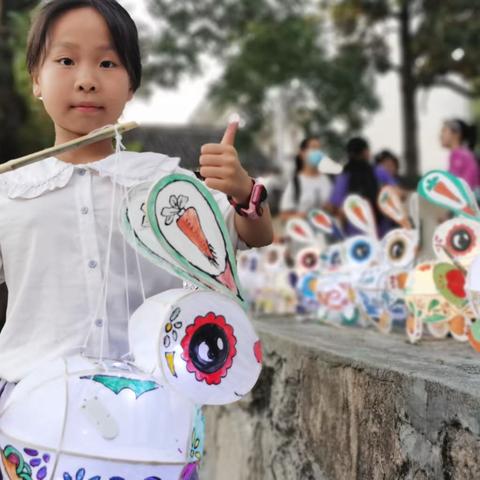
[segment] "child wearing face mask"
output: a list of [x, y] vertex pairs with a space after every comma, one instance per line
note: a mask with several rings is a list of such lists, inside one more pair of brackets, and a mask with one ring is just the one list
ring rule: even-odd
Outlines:
[[282, 197], [280, 206], [281, 216], [283, 220], [294, 217], [304, 217], [311, 208], [323, 208], [330, 196], [332, 188], [330, 179], [319, 171], [318, 167], [324, 155], [321, 149], [320, 141], [315, 137], [307, 137], [301, 142], [297, 156], [295, 158], [295, 168], [293, 178], [287, 185]]

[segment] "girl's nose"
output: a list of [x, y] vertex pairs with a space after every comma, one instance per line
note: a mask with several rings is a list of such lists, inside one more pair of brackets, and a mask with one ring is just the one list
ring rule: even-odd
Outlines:
[[75, 90], [90, 93], [98, 91], [99, 86], [97, 80], [96, 82], [95, 76], [87, 72], [83, 72], [83, 74], [78, 76], [75, 86]]
[[76, 89], [80, 91], [89, 92], [95, 92], [97, 89], [95, 82], [89, 81], [79, 81], [78, 83], [77, 81]]

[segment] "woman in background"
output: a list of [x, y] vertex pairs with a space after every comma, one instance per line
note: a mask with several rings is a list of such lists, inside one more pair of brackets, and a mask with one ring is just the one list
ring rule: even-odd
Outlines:
[[440, 140], [443, 147], [450, 150], [449, 163], [449, 172], [466, 181], [473, 191], [478, 191], [480, 181], [479, 174], [479, 166], [473, 150], [476, 142], [476, 128], [474, 125], [470, 126], [462, 120], [458, 119], [452, 119], [444, 122], [441, 132]]
[[328, 210], [333, 214], [338, 217], [342, 224], [346, 235], [349, 236], [359, 233], [357, 229], [347, 221], [343, 214], [342, 209], [343, 204], [346, 197], [351, 194], [357, 194], [363, 197], [369, 201], [374, 211], [378, 229], [379, 235], [382, 236], [392, 228], [391, 222], [385, 217], [380, 212], [377, 205], [377, 197], [381, 187], [385, 185], [396, 185], [396, 181], [385, 168], [374, 168], [370, 163], [370, 148], [368, 142], [364, 139], [360, 137], [354, 137], [348, 141], [346, 148], [348, 160], [345, 166], [342, 174], [337, 177], [329, 203]]
[[327, 202], [330, 196], [332, 188], [331, 182], [327, 176], [319, 172], [318, 166], [323, 155], [320, 149], [321, 147], [320, 141], [315, 137], [307, 137], [301, 142], [297, 156], [295, 158], [295, 168], [293, 178], [287, 185], [282, 197], [280, 205], [280, 217], [283, 221], [293, 217], [305, 217], [308, 211], [313, 208], [323, 208]]

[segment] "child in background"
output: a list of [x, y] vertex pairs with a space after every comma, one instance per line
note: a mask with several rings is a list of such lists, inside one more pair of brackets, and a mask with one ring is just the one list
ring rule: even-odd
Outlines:
[[301, 142], [297, 156], [295, 158], [295, 169], [293, 178], [288, 184], [282, 196], [280, 207], [281, 215], [280, 215], [283, 220], [294, 217], [304, 217], [311, 208], [323, 208], [330, 196], [332, 186], [329, 178], [318, 171], [319, 160], [322, 154], [320, 149], [321, 147], [319, 140], [314, 137], [308, 137]]
[[348, 195], [355, 193], [363, 197], [369, 201], [375, 213], [379, 235], [382, 236], [392, 228], [392, 224], [379, 210], [377, 204], [377, 197], [381, 187], [385, 185], [396, 185], [396, 181], [385, 169], [375, 168], [370, 164], [370, 148], [368, 142], [364, 139], [360, 137], [356, 137], [349, 140], [346, 146], [346, 151], [348, 159], [343, 171], [336, 179], [331, 197], [330, 202], [327, 208], [332, 214], [336, 215], [343, 224], [345, 233], [350, 236], [358, 233], [358, 230], [346, 220], [342, 212], [342, 208], [344, 201]]
[[375, 171], [380, 170], [380, 176], [382, 170], [388, 174], [391, 178], [395, 179], [399, 176], [400, 164], [398, 158], [389, 150], [383, 150], [375, 155], [374, 159], [375, 167]]

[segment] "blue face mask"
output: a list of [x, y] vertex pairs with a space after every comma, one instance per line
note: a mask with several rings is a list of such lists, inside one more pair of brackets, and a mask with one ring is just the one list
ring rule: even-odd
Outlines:
[[319, 167], [318, 166], [325, 155], [324, 154], [320, 149], [315, 149], [313, 150], [309, 150], [307, 156], [307, 162], [310, 166], [317, 167]]

